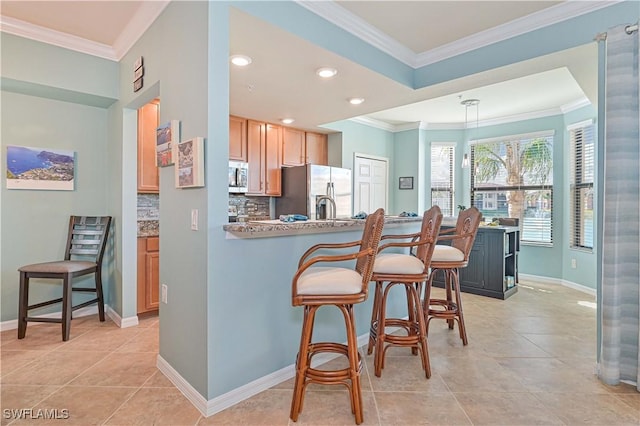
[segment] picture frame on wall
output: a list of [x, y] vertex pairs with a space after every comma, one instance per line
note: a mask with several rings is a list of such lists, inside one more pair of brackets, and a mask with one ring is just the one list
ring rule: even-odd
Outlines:
[[75, 161], [76, 152], [69, 150], [50, 148], [43, 148], [8, 145], [6, 155], [6, 185], [7, 189], [52, 190], [73, 191], [75, 187], [76, 166]]
[[175, 145], [174, 155], [176, 160], [175, 175], [176, 188], [192, 188], [204, 186], [204, 158], [203, 154], [204, 146], [204, 137], [196, 137], [191, 139], [183, 141]]
[[413, 177], [399, 177], [399, 189], [402, 190], [409, 190], [413, 189]]
[[179, 142], [180, 138], [180, 120], [172, 120], [160, 126], [156, 130], [156, 165], [159, 167], [166, 167], [174, 164], [173, 153], [173, 146]]

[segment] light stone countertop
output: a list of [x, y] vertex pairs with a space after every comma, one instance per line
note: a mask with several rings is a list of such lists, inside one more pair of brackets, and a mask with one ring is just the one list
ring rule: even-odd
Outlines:
[[[301, 234], [309, 234], [354, 231], [362, 228], [366, 219], [310, 220], [306, 221], [285, 222], [277, 220], [268, 220], [250, 221], [242, 223], [235, 223], [223, 225], [223, 230], [227, 232], [227, 239], [271, 237], [283, 236]], [[413, 223], [422, 221], [422, 217], [409, 217], [385, 216], [385, 226], [389, 225]]]

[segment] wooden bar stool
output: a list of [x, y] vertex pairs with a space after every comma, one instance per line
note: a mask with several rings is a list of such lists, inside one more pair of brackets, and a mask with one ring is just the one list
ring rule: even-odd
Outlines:
[[[331, 384], [340, 384], [346, 386], [350, 395], [351, 410], [355, 415], [355, 424], [360, 424], [363, 420], [361, 388], [360, 383], [361, 359], [358, 349], [353, 308], [355, 304], [366, 300], [374, 262], [384, 223], [384, 209], [379, 209], [366, 218], [362, 239], [355, 242], [318, 244], [307, 250], [300, 259], [298, 269], [292, 280], [292, 306], [304, 306], [304, 314], [300, 346], [296, 362], [296, 376], [290, 414], [291, 419], [295, 422], [302, 410], [306, 386], [310, 383]], [[312, 343], [314, 320], [317, 310], [324, 305], [332, 305], [337, 307], [344, 316], [348, 344], [321, 342]], [[319, 370], [311, 367], [311, 360], [314, 355], [327, 352], [339, 354], [348, 357], [349, 367], [338, 371]], [[332, 262], [356, 260], [355, 268], [316, 266], [320, 262]], [[327, 249], [341, 249], [359, 246], [358, 252], [333, 255], [315, 252]]]
[[[376, 286], [369, 340], [367, 351], [370, 355], [375, 345], [374, 363], [376, 376], [380, 378], [384, 363], [386, 350], [391, 346], [411, 347], [414, 354], [421, 353], [422, 365], [428, 379], [431, 375], [426, 334], [425, 319], [421, 302], [422, 287], [429, 274], [429, 267], [443, 216], [439, 207], [435, 206], [424, 213], [420, 232], [410, 234], [382, 236], [382, 240], [394, 240], [379, 247], [373, 270], [372, 280], [376, 282]], [[408, 315], [408, 319], [386, 318], [386, 305], [389, 292], [396, 285], [403, 285], [406, 291]], [[406, 335], [386, 334], [386, 327], [400, 327], [406, 331]], [[409, 248], [409, 253], [382, 253], [386, 248]]]
[[[451, 245], [436, 245], [431, 261], [432, 270], [427, 283], [423, 303], [423, 309], [427, 319], [426, 327], [428, 331], [430, 321], [434, 318], [447, 319], [449, 329], [453, 329], [454, 321], [458, 321], [459, 334], [464, 346], [468, 343], [463, 313], [459, 283], [459, 269], [468, 266], [469, 257], [481, 219], [481, 213], [477, 208], [472, 207], [459, 213], [455, 228], [441, 230], [438, 241], [449, 241]], [[431, 299], [432, 280], [438, 271], [443, 271], [445, 278], [445, 285], [446, 299]], [[455, 292], [455, 300], [452, 299]]]

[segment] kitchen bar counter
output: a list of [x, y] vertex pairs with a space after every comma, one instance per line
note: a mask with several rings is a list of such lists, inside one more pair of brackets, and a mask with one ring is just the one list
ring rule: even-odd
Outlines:
[[[365, 219], [356, 219], [314, 220], [290, 222], [284, 222], [277, 220], [268, 220], [250, 221], [242, 223], [234, 223], [223, 226], [223, 230], [227, 232], [227, 239], [243, 239], [269, 237], [285, 236], [299, 234], [312, 234], [341, 232], [358, 230], [365, 224]], [[401, 224], [406, 224], [414, 222], [421, 222], [422, 217], [411, 217], [385, 216], [385, 226]]]

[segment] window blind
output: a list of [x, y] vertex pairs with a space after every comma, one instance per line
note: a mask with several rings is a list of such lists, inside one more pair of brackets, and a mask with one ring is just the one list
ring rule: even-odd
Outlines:
[[534, 134], [508, 136], [503, 138], [478, 141], [471, 145], [471, 201], [483, 214], [484, 219], [489, 221], [495, 218], [506, 217], [519, 218], [521, 240], [526, 243], [552, 245], [553, 193], [553, 132], [538, 132]]
[[450, 144], [441, 144], [433, 143], [431, 150], [431, 195], [432, 205], [438, 205], [444, 216], [453, 216], [454, 190], [454, 169], [455, 147]]
[[589, 122], [579, 127], [569, 127], [571, 157], [570, 166], [570, 247], [591, 250], [593, 245], [594, 214], [593, 216], [594, 192], [593, 188], [595, 175], [595, 148], [594, 125]]

